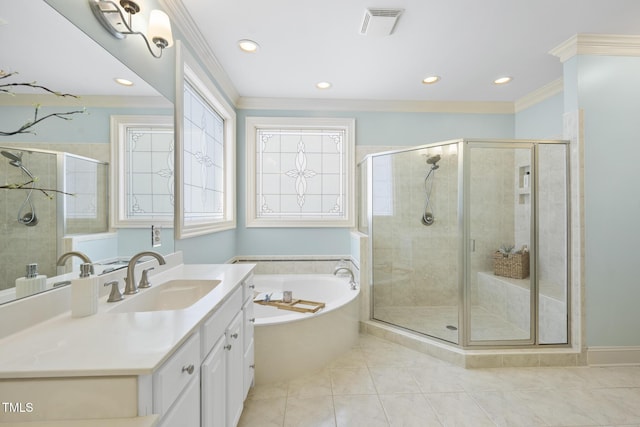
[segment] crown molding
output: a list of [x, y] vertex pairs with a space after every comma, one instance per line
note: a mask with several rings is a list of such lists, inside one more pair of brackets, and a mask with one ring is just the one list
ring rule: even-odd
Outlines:
[[237, 103], [237, 108], [247, 110], [281, 110], [336, 111], [364, 111], [387, 112], [427, 112], [485, 114], [514, 114], [514, 104], [510, 102], [471, 102], [449, 101], [391, 101], [369, 100], [321, 99], [271, 98], [240, 97]]
[[52, 95], [18, 94], [14, 94], [11, 96], [4, 96], [0, 97], [0, 106], [26, 106], [31, 107], [35, 105], [46, 106], [109, 108], [173, 108], [173, 104], [165, 98], [161, 96], [101, 96], [97, 95], [79, 96], [75, 98]]
[[556, 95], [564, 90], [563, 79], [561, 78], [549, 83], [515, 101], [514, 105], [514, 109], [516, 113], [520, 112], [551, 97]]
[[640, 36], [636, 35], [587, 34], [578, 34], [573, 36], [553, 49], [549, 51], [550, 54], [559, 58], [562, 63], [577, 55], [597, 55], [620, 56], [640, 56]]
[[176, 25], [180, 32], [185, 38], [189, 48], [193, 49], [195, 56], [205, 65], [205, 69], [210, 73], [222, 91], [234, 105], [238, 102], [239, 94], [233, 83], [213, 52], [191, 16], [181, 1], [173, 1], [163, 0], [162, 4], [164, 9], [170, 17], [171, 21]]

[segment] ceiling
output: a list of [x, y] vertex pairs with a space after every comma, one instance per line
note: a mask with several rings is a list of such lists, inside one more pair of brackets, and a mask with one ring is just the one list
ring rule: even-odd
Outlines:
[[[562, 77], [562, 64], [549, 51], [577, 33], [640, 34], [640, 0], [405, 0], [180, 0], [241, 97], [354, 99], [361, 100], [426, 101], [514, 101]], [[366, 8], [404, 8], [393, 34], [388, 36], [363, 36], [360, 31]], [[260, 45], [258, 52], [250, 54], [242, 52], [237, 45], [239, 39], [252, 39]], [[423, 85], [422, 78], [436, 74], [442, 78], [437, 84]], [[512, 82], [501, 86], [495, 85], [492, 80], [505, 75], [513, 77]], [[330, 81], [331, 89], [319, 90], [314, 86], [318, 81]]]

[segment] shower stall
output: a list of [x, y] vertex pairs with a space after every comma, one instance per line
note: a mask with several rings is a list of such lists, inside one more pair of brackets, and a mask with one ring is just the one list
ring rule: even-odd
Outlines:
[[0, 293], [13, 288], [16, 279], [25, 275], [25, 265], [37, 262], [39, 273], [49, 276], [57, 275], [56, 259], [63, 251], [62, 247], [63, 237], [67, 235], [104, 232], [108, 230], [108, 163], [64, 152], [20, 147], [4, 147], [0, 148], [0, 179], [3, 184], [0, 190], [1, 224], [3, 242], [0, 246]]
[[371, 319], [383, 322], [465, 348], [569, 345], [570, 291], [569, 157], [567, 141], [521, 140], [476, 140], [464, 139], [371, 154], [359, 164], [360, 194], [359, 230], [369, 236]]

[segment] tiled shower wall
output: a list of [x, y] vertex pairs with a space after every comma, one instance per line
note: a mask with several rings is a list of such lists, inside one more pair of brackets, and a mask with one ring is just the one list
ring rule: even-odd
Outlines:
[[[34, 190], [32, 197], [39, 220], [39, 224], [31, 228], [17, 223], [17, 213], [28, 192], [21, 190], [1, 190], [0, 195], [0, 232], [4, 237], [0, 243], [0, 290], [14, 287], [16, 278], [25, 276], [26, 264], [36, 262], [39, 266], [39, 273], [49, 276], [56, 276], [57, 243], [58, 239], [57, 232], [56, 201], [48, 199], [40, 192]], [[42, 188], [57, 188], [56, 169], [56, 155], [38, 153], [30, 154], [25, 151], [22, 162], [38, 178], [37, 187]], [[57, 151], [64, 151], [104, 161], [109, 161], [109, 144], [60, 144], [35, 143], [29, 144], [29, 148]], [[20, 182], [25, 177], [18, 168], [9, 165], [9, 160], [2, 157], [0, 161], [0, 180], [3, 184]], [[26, 148], [20, 145], [8, 143], [2, 146], [17, 148], [8, 150], [14, 153]]]

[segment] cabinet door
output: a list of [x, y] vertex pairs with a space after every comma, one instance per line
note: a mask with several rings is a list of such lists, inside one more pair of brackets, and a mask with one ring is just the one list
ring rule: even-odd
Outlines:
[[169, 412], [164, 416], [160, 422], [159, 427], [200, 427], [200, 379], [197, 374], [185, 389]]
[[242, 312], [239, 312], [229, 325], [225, 334], [227, 339], [227, 377], [227, 427], [235, 427], [238, 423], [243, 407], [243, 358], [244, 354], [243, 345], [243, 317]]
[[201, 371], [202, 427], [225, 427], [226, 423], [226, 373], [227, 369], [226, 362], [226, 339], [223, 335], [214, 346], [211, 352], [202, 364]]

